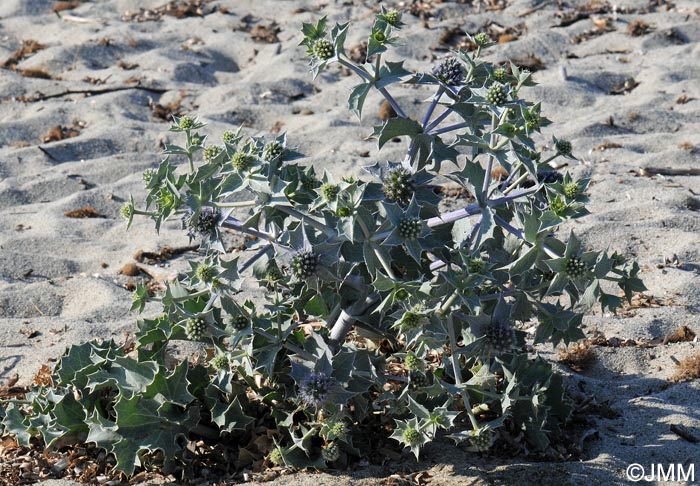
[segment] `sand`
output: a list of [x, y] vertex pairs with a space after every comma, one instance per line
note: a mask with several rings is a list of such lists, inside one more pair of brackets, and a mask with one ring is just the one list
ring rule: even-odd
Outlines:
[[[137, 220], [127, 234], [118, 210], [131, 193], [139, 201], [143, 196], [140, 172], [159, 163], [162, 143], [172, 139], [165, 120], [156, 116], [172, 104], [205, 120], [213, 137], [242, 124], [247, 133], [283, 130], [316, 167], [336, 174], [359, 173], [363, 165], [402, 156], [404, 144], [390, 144], [377, 156], [374, 142], [365, 139], [377, 121], [380, 98], [372, 94], [360, 123], [345, 109], [345, 99], [356, 80], [335, 68], [312, 82], [302, 48], [298, 48], [300, 23], [325, 14], [332, 21], [356, 21], [347, 43], [352, 46], [364, 37], [375, 1], [215, 1], [203, 5], [204, 17], [164, 17], [142, 22], [126, 13], [162, 6], [163, 0], [91, 0], [56, 15], [49, 0], [5, 0], [0, 3], [0, 62], [10, 59], [23, 42], [34, 40], [46, 46], [0, 71], [0, 383], [18, 374], [21, 383], [28, 384], [42, 364], [52, 364], [68, 345], [96, 338], [122, 339], [135, 328], [127, 283], [140, 279], [118, 273], [138, 250], [155, 251], [163, 246], [182, 247], [189, 243], [176, 221], [166, 225], [158, 236], [148, 221]], [[700, 334], [700, 176], [640, 176], [639, 169], [658, 167], [684, 170], [700, 169], [700, 6], [695, 0], [659, 1], [623, 0], [612, 10], [561, 27], [562, 15], [587, 2], [573, 0], [561, 11], [556, 2], [527, 0], [457, 2], [424, 2], [425, 20], [406, 14], [408, 40], [391, 57], [405, 57], [409, 67], [427, 70], [446, 52], [440, 36], [451, 27], [475, 32], [491, 21], [515, 37], [489, 51], [490, 59], [542, 61], [527, 98], [542, 100], [544, 113], [554, 122], [537, 142], [544, 146], [555, 136], [570, 139], [580, 160], [567, 168], [574, 176], [591, 176], [591, 215], [570, 225], [591, 248], [609, 248], [635, 257], [643, 269], [641, 274], [658, 306], [640, 307], [618, 316], [596, 313], [586, 318], [586, 331], [614, 343], [629, 339], [653, 346], [593, 346], [597, 360], [593, 368], [577, 373], [557, 363], [572, 388], [590, 394], [618, 413], [617, 418], [594, 417], [596, 434], [586, 441], [583, 461], [554, 463], [475, 456], [442, 439], [427, 447], [419, 464], [408, 461], [346, 473], [285, 475], [271, 484], [382, 485], [397, 468], [430, 473], [432, 484], [627, 484], [623, 472], [630, 463], [693, 463], [700, 481], [700, 447], [669, 431], [672, 424], [683, 425], [700, 437], [699, 383], [669, 383], [676, 361], [699, 350], [697, 342], [659, 343], [682, 324]], [[412, 113], [418, 113], [424, 92], [396, 88], [397, 99]], [[91, 206], [100, 217], [79, 219], [65, 217], [65, 212]], [[185, 253], [155, 271], [170, 272], [186, 268]], [[628, 25], [637, 19], [649, 26], [637, 25], [640, 36], [628, 35]], [[558, 352], [543, 346], [537, 350], [556, 362]], [[504, 3], [504, 10], [486, 9]], [[661, 5], [641, 12], [650, 3]]]

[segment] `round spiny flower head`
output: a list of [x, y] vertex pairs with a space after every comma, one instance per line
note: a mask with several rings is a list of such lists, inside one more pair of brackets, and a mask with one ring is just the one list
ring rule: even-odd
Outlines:
[[231, 159], [231, 163], [234, 169], [238, 172], [243, 172], [249, 169], [251, 165], [251, 158], [248, 154], [241, 152], [236, 152]]
[[400, 329], [403, 331], [407, 331], [418, 328], [421, 323], [421, 317], [422, 317], [419, 313], [411, 311], [405, 311], [400, 320]]
[[204, 138], [200, 135], [196, 133], [191, 135], [190, 140], [190, 145], [193, 146], [198, 146], [203, 144]]
[[221, 147], [214, 145], [210, 145], [205, 148], [203, 152], [203, 157], [206, 162], [210, 162], [214, 160], [222, 151]]
[[407, 369], [411, 371], [421, 369], [421, 360], [416, 355], [412, 353], [408, 353], [404, 359], [404, 363]]
[[409, 385], [412, 389], [423, 388], [430, 385], [427, 375], [423, 372], [419, 370], [411, 370], [409, 374]]
[[571, 183], [567, 183], [564, 187], [564, 193], [567, 198], [571, 199], [575, 199], [580, 193], [580, 187], [578, 183], [576, 182], [569, 182]]
[[237, 330], [240, 331], [244, 330], [248, 328], [250, 324], [250, 319], [243, 315], [239, 314], [239, 315], [231, 317], [230, 322], [232, 327]]
[[487, 93], [487, 101], [492, 104], [498, 106], [506, 103], [507, 99], [507, 94], [505, 86], [499, 83], [492, 85], [489, 89]]
[[572, 150], [572, 146], [570, 142], [566, 140], [561, 139], [556, 141], [555, 147], [557, 152], [558, 153], [562, 155], [567, 156], [571, 155]]
[[387, 23], [394, 27], [399, 25], [402, 17], [401, 12], [395, 9], [391, 9], [384, 13], [383, 18]]
[[348, 217], [352, 215], [352, 209], [348, 207], [338, 207], [336, 211], [336, 216], [342, 218]]
[[193, 340], [200, 340], [207, 327], [207, 325], [204, 319], [198, 318], [189, 318], [186, 323], [185, 329], [185, 333], [188, 339]]
[[403, 441], [407, 444], [412, 446], [417, 444], [422, 440], [422, 435], [419, 430], [412, 427], [409, 427], [404, 430], [402, 435]]
[[550, 208], [555, 214], [559, 215], [565, 212], [567, 208], [566, 202], [558, 195], [549, 203]]
[[489, 354], [499, 355], [511, 351], [514, 347], [516, 343], [516, 338], [515, 331], [509, 323], [498, 321], [492, 321], [488, 326], [484, 335], [485, 349]]
[[486, 264], [484, 260], [480, 258], [472, 258], [468, 261], [467, 268], [470, 273], [475, 274], [479, 274], [485, 270]]
[[212, 281], [216, 275], [216, 270], [213, 266], [205, 264], [201, 264], [196, 268], [195, 272], [195, 276], [202, 282], [208, 283]]
[[176, 204], [176, 200], [175, 196], [172, 192], [167, 186], [163, 185], [159, 190], [156, 202], [157, 207], [162, 210], [167, 210], [172, 208]]
[[587, 269], [586, 264], [578, 257], [573, 256], [566, 259], [565, 272], [568, 276], [572, 278], [576, 278], [582, 276], [586, 273]]
[[322, 61], [327, 60], [333, 57], [335, 52], [334, 46], [332, 42], [326, 39], [319, 39], [314, 42], [313, 47], [313, 53], [315, 57]]
[[327, 462], [332, 462], [337, 461], [340, 457], [340, 449], [335, 442], [330, 442], [322, 447], [322, 453], [323, 459]]
[[311, 251], [305, 251], [296, 254], [292, 259], [290, 266], [293, 273], [298, 279], [302, 280], [311, 277], [315, 272], [320, 261], [320, 256], [315, 254]]
[[188, 130], [192, 129], [195, 125], [195, 120], [188, 116], [184, 116], [179, 119], [178, 127], [183, 130]]
[[334, 421], [328, 423], [328, 428], [327, 437], [341, 437], [345, 436], [346, 432], [347, 432], [345, 424], [341, 421], [336, 422]]
[[217, 354], [210, 362], [211, 366], [216, 370], [225, 370], [229, 369], [230, 364], [227, 356], [223, 354]]
[[506, 81], [507, 77], [507, 72], [505, 68], [501, 67], [500, 67], [496, 69], [495, 69], [492, 74], [492, 78], [496, 81], [500, 83], [504, 83]]
[[219, 209], [215, 209], [208, 207], [203, 207], [197, 219], [195, 220], [193, 210], [188, 210], [182, 218], [183, 228], [188, 230], [188, 234], [191, 238], [195, 238], [198, 236], [209, 236], [213, 232], [221, 218], [221, 213]]
[[401, 167], [389, 170], [383, 182], [383, 192], [389, 200], [395, 202], [400, 205], [404, 206], [409, 204], [415, 191], [415, 184], [412, 175], [410, 171]]
[[299, 387], [299, 396], [307, 405], [317, 407], [321, 406], [327, 401], [331, 388], [336, 381], [322, 372], [312, 372], [303, 378]]
[[527, 130], [538, 130], [540, 127], [540, 116], [535, 113], [526, 112], [524, 117]]
[[423, 229], [422, 222], [420, 218], [413, 218], [405, 217], [399, 222], [398, 227], [398, 232], [401, 237], [408, 240], [413, 240], [417, 238], [421, 235]]
[[325, 183], [320, 189], [321, 196], [327, 201], [334, 201], [337, 197], [340, 191], [340, 187], [336, 184], [330, 183]]
[[474, 434], [469, 439], [471, 444], [477, 451], [484, 452], [489, 450], [492, 444], [493, 440], [491, 432], [487, 430], [483, 430], [479, 432], [473, 430]]
[[409, 293], [406, 289], [402, 288], [398, 289], [395, 293], [395, 298], [398, 300], [402, 301], [408, 299], [409, 295]]
[[133, 217], [135, 209], [133, 203], [131, 202], [126, 202], [122, 207], [120, 210], [120, 213], [123, 218], [129, 220]]
[[488, 44], [491, 40], [487, 34], [483, 32], [482, 32], [475, 35], [474, 38], [475, 43], [479, 46], [483, 46]]
[[284, 148], [283, 146], [278, 140], [274, 140], [265, 145], [263, 152], [263, 158], [267, 161], [271, 161], [283, 154]]
[[537, 170], [537, 177], [539, 182], [548, 184], [549, 183], [558, 183], [563, 181], [563, 176], [558, 171], [554, 170]]
[[444, 61], [433, 69], [433, 74], [437, 79], [446, 84], [453, 86], [462, 84], [464, 77], [464, 70], [462, 65], [457, 58], [452, 57]]
[[285, 464], [284, 460], [284, 456], [282, 450], [278, 447], [277, 447], [271, 451], [268, 457], [269, 461], [274, 465], [277, 466], [281, 466]]
[[235, 143], [237, 136], [236, 132], [230, 131], [225, 131], [222, 137], [222, 141], [226, 144], [231, 144]]
[[142, 180], [145, 186], [147, 186], [152, 182], [154, 178], [157, 174], [157, 170], [152, 168], [150, 168], [145, 170], [142, 174]]

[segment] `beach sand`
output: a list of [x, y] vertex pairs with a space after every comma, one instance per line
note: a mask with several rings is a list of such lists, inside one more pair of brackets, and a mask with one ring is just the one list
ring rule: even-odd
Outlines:
[[[404, 143], [390, 143], [380, 154], [367, 136], [378, 120], [380, 98], [371, 94], [361, 123], [346, 108], [347, 93], [357, 80], [335, 67], [312, 82], [300, 43], [300, 24], [326, 14], [331, 22], [353, 20], [347, 46], [357, 45], [367, 33], [375, 1], [203, 1], [201, 16], [158, 15], [164, 0], [114, 0], [77, 2], [77, 8], [54, 13], [49, 0], [2, 0], [0, 8], [0, 114], [0, 385], [18, 374], [20, 384], [28, 384], [43, 364], [51, 366], [68, 345], [98, 338], [122, 340], [136, 328], [128, 284], [146, 277], [119, 274], [138, 252], [190, 245], [177, 220], [167, 224], [157, 236], [151, 222], [137, 219], [128, 233], [118, 211], [130, 194], [139, 202], [144, 196], [140, 172], [159, 163], [163, 142], [174, 141], [166, 120], [172, 112], [199, 114], [213, 138], [242, 124], [246, 133], [287, 132], [289, 140], [308, 156], [307, 162], [335, 174], [360, 174], [362, 166], [377, 160], [396, 160], [405, 151]], [[398, 471], [426, 471], [435, 485], [584, 484], [627, 484], [623, 473], [629, 463], [693, 463], [700, 481], [700, 447], [671, 432], [670, 425], [683, 425], [700, 438], [699, 382], [671, 383], [676, 361], [699, 351], [696, 341], [663, 344], [664, 338], [682, 326], [700, 333], [700, 54], [700, 4], [694, 0], [659, 1], [621, 0], [615, 10], [598, 1], [599, 9], [566, 26], [569, 15], [589, 3], [527, 0], [468, 2], [413, 2], [423, 17], [405, 14], [407, 42], [388, 56], [392, 59], [406, 58], [409, 67], [426, 71], [464, 39], [459, 30], [475, 33], [490, 24], [489, 32], [507, 41], [486, 52], [491, 61], [513, 59], [532, 66], [537, 86], [522, 93], [529, 99], [542, 99], [543, 113], [554, 122], [537, 141], [542, 146], [551, 145], [551, 135], [571, 140], [579, 160], [566, 167], [575, 177], [590, 176], [591, 215], [565, 226], [562, 231], [574, 230], [593, 249], [609, 248], [637, 258], [648, 290], [638, 306], [616, 316], [596, 312], [585, 319], [586, 333], [596, 338], [594, 366], [579, 373], [557, 363], [569, 386], [613, 411], [607, 418], [598, 415], [581, 461], [553, 463], [474, 455], [442, 438], [425, 448], [419, 465], [408, 459], [336, 474], [299, 473], [280, 477], [269, 485], [356, 485], [403, 484], [390, 478]], [[425, 91], [399, 88], [394, 91], [409, 113], [418, 113]], [[141, 268], [166, 274], [183, 270], [194, 253], [187, 251], [162, 265]], [[681, 175], [642, 175], [640, 169], [677, 169]], [[69, 218], [65, 213], [89, 207], [95, 211], [92, 218]], [[543, 346], [538, 351], [556, 363], [559, 352]]]

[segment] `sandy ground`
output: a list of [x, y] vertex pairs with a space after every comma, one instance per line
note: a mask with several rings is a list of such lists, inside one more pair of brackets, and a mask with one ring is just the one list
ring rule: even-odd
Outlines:
[[[203, 6], [205, 17], [163, 18], [141, 22], [127, 13], [162, 6], [163, 0], [123, 0], [87, 1], [56, 16], [49, 0], [2, 0], [0, 8], [0, 96], [0, 384], [16, 373], [27, 384], [41, 365], [60, 356], [66, 345], [96, 338], [121, 338], [135, 326], [126, 284], [131, 278], [117, 273], [140, 250], [187, 246], [187, 237], [174, 222], [156, 236], [149, 221], [137, 221], [127, 234], [117, 212], [131, 192], [138, 201], [143, 195], [140, 172], [157, 164], [162, 143], [169, 139], [166, 122], [157, 115], [170, 105], [201, 116], [214, 136], [239, 125], [254, 131], [285, 131], [313, 165], [337, 173], [357, 173], [376, 156], [374, 142], [364, 140], [377, 120], [380, 98], [370, 97], [361, 124], [345, 108], [346, 95], [356, 81], [335, 68], [312, 83], [302, 49], [298, 48], [300, 23], [325, 14], [332, 21], [356, 20], [347, 45], [357, 44], [365, 35], [375, 1], [214, 1]], [[476, 33], [491, 21], [514, 37], [490, 51], [491, 59], [542, 61], [534, 79], [540, 84], [526, 93], [528, 99], [542, 99], [544, 114], [554, 121], [540, 140], [543, 146], [553, 135], [570, 139], [581, 162], [567, 168], [576, 176], [592, 176], [590, 216], [570, 225], [593, 248], [607, 247], [638, 258], [649, 292], [660, 306], [635, 308], [620, 316], [595, 314], [586, 319], [587, 331], [609, 341], [655, 342], [654, 346], [595, 346], [596, 365], [580, 374], [561, 366], [571, 387], [594, 396], [618, 413], [617, 419], [597, 417], [597, 434], [586, 442], [584, 461], [547, 463], [474, 456], [442, 440], [427, 447], [420, 465], [392, 464], [338, 475], [302, 473], [277, 479], [273, 484], [381, 485], [398, 467], [429, 471], [433, 485], [570, 484], [627, 484], [623, 473], [629, 463], [693, 463], [700, 481], [700, 447], [670, 432], [671, 424], [681, 424], [700, 436], [699, 382], [670, 384], [675, 361], [698, 351], [698, 343], [657, 344], [682, 324], [700, 333], [700, 176], [639, 176], [639, 168], [700, 169], [700, 4], [695, 0], [660, 1], [628, 0], [562, 27], [562, 16], [587, 3], [526, 0], [505, 0], [505, 10], [486, 10], [499, 2], [424, 2], [425, 20], [406, 14], [408, 42], [391, 55], [425, 71], [450, 47], [439, 42], [446, 29], [457, 28]], [[423, 93], [398, 88], [395, 95], [410, 113], [418, 113]], [[46, 47], [12, 63], [12, 53], [30, 39]], [[65, 212], [91, 205], [102, 218], [68, 219]], [[392, 144], [378, 158], [385, 160], [403, 154], [404, 144]], [[186, 261], [180, 256], [158, 271], [183, 269]], [[636, 36], [628, 33], [629, 24], [637, 19], [647, 24]], [[543, 347], [540, 352], [556, 361], [557, 352]]]

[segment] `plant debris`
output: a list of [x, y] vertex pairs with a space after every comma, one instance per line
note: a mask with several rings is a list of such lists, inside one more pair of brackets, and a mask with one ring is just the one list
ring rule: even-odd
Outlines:
[[380, 106], [379, 113], [379, 118], [384, 121], [394, 118], [398, 116], [395, 110], [387, 100], [383, 100]]
[[86, 122], [78, 121], [74, 121], [72, 125], [68, 127], [62, 126], [60, 125], [50, 128], [46, 135], [41, 138], [42, 143], [49, 143], [79, 136], [81, 130], [87, 126]]
[[604, 142], [598, 145], [591, 150], [596, 151], [604, 151], [609, 149], [618, 148], [622, 148], [622, 145], [620, 144], [608, 141], [604, 141]]
[[696, 333], [689, 328], [687, 326], [683, 325], [670, 334], [666, 336], [663, 340], [663, 344], [694, 341], [696, 337]]
[[676, 363], [676, 372], [671, 376], [670, 380], [673, 382], [681, 382], [694, 380], [700, 378], [700, 353], [698, 353], [686, 357]]
[[280, 41], [278, 35], [281, 31], [281, 29], [275, 21], [268, 25], [257, 24], [253, 26], [250, 30], [250, 34], [253, 40], [257, 42], [272, 43], [279, 43]]
[[163, 6], [152, 9], [141, 8], [137, 11], [131, 11], [127, 10], [122, 17], [122, 21], [134, 21], [138, 22], [157, 21], [161, 19], [164, 15], [172, 16], [177, 18], [194, 17], [203, 17], [212, 13], [217, 9], [214, 7], [205, 8], [205, 5], [211, 2], [211, 0], [182, 0], [178, 1], [172, 1]]
[[69, 1], [59, 1], [55, 3], [52, 7], [53, 12], [58, 12], [75, 9], [77, 7], [82, 3], [77, 0], [71, 0]]
[[653, 31], [653, 27], [649, 24], [639, 19], [634, 19], [629, 23], [627, 27], [626, 32], [629, 36], [636, 37], [645, 35], [650, 32]]
[[16, 69], [16, 65], [21, 61], [37, 51], [45, 49], [47, 45], [45, 45], [33, 40], [22, 40], [19, 48], [6, 60], [0, 65], [3, 68]]
[[65, 212], [64, 215], [69, 218], [83, 219], [88, 218], [106, 218], [106, 216], [100, 213], [94, 208], [91, 206], [85, 206], [85, 207], [78, 209]]
[[562, 349], [559, 353], [559, 362], [566, 365], [574, 371], [580, 373], [592, 367], [596, 360], [596, 356], [589, 341], [585, 340], [574, 344], [569, 348]]
[[166, 246], [155, 252], [139, 250], [134, 256], [134, 260], [140, 263], [155, 264], [169, 260], [181, 254], [192, 251], [196, 251], [199, 249], [199, 245], [188, 245], [190, 246], [179, 247], [171, 248], [173, 247]]
[[628, 93], [635, 89], [639, 84], [634, 78], [630, 77], [621, 82], [614, 86], [608, 93], [610, 95], [623, 95]]

